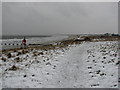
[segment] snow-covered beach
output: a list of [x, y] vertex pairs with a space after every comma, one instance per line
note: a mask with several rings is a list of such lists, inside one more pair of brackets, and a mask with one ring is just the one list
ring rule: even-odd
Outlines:
[[[66, 47], [63, 47], [59, 45], [56, 45], [60, 42], [54, 43], [55, 47], [51, 49], [43, 49], [33, 48], [20, 50], [8, 51], [7, 53], [3, 53], [0, 57], [1, 58], [0, 62], [0, 66], [2, 69], [2, 73], [0, 73], [2, 88], [118, 88], [118, 78], [119, 52], [118, 54], [119, 50], [118, 42], [116, 41], [101, 41], [95, 42], [83, 41], [79, 43], [79, 39], [75, 40], [78, 43], [74, 43], [66, 45]], [[67, 41], [64, 42], [67, 43]], [[95, 39], [98, 40], [100, 39]]]

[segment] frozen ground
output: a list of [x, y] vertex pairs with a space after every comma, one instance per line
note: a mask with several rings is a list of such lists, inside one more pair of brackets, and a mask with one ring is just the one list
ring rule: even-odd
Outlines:
[[29, 51], [25, 54], [21, 54], [22, 51], [20, 50], [16, 52], [11, 52], [11, 55], [7, 55], [3, 54], [1, 58], [0, 65], [3, 69], [3, 72], [2, 87], [7, 88], [117, 88], [118, 86], [118, 64], [119, 66], [118, 57], [118, 43], [114, 41], [108, 41], [106, 42], [85, 42], [81, 44], [77, 45], [68, 46], [67, 48], [60, 48], [53, 50], [45, 50], [47, 51], [39, 50], [33, 50]]

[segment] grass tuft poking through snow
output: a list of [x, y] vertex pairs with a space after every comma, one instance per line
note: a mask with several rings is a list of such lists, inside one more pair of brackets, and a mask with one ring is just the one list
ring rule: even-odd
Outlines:
[[16, 51], [8, 52], [8, 54], [2, 54], [0, 62], [0, 67], [2, 67], [3, 75], [0, 73], [0, 77], [4, 78], [2, 79], [4, 80], [1, 79], [3, 88], [117, 88], [118, 86], [118, 66], [120, 62], [118, 62], [118, 46], [117, 42], [113, 41], [107, 41], [105, 42], [86, 42], [79, 44], [70, 45], [67, 47], [48, 50], [39, 50], [35, 49], [27, 50], [20, 50]]

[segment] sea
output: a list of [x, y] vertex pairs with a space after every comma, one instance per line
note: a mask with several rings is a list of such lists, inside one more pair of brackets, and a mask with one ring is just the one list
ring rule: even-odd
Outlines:
[[52, 42], [62, 40], [68, 38], [68, 35], [45, 35], [47, 36], [43, 35], [4, 35], [0, 37], [0, 44], [1, 48], [0, 49], [4, 50], [5, 49], [9, 49], [18, 48], [23, 46], [22, 43], [23, 38], [26, 38], [27, 43], [25, 44], [30, 45], [38, 45], [52, 43]]

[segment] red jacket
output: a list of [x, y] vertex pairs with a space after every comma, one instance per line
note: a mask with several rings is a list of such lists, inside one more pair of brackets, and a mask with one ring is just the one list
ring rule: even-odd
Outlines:
[[22, 44], [26, 45], [24, 44], [26, 44], [26, 40], [22, 40]]

